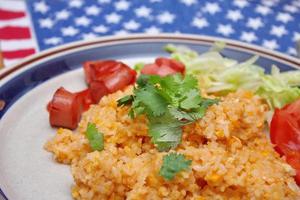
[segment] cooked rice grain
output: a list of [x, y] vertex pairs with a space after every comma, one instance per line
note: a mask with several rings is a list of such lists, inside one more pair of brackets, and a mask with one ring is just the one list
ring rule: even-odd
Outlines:
[[[138, 199], [191, 199], [195, 200], [216, 199], [300, 199], [300, 191], [293, 178], [295, 172], [274, 150], [264, 132], [265, 115], [267, 108], [260, 98], [248, 92], [240, 91], [230, 94], [223, 98], [219, 104], [211, 106], [204, 117], [196, 122], [183, 128], [183, 142], [175, 151], [185, 154], [188, 159], [192, 159], [190, 170], [181, 172], [171, 181], [167, 181], [158, 175], [162, 162], [162, 158], [166, 153], [157, 151], [147, 133], [147, 120], [144, 116], [140, 116], [133, 120], [128, 115], [129, 107], [118, 107], [116, 101], [123, 96], [131, 93], [132, 89], [130, 86], [125, 92], [120, 91], [102, 98], [99, 104], [92, 106], [83, 116], [78, 129], [74, 133], [66, 129], [58, 129], [56, 136], [45, 144], [46, 149], [54, 154], [55, 160], [61, 163], [70, 164], [75, 183], [72, 189], [72, 195], [74, 199], [129, 199], [133, 200]], [[95, 123], [100, 131], [104, 134], [105, 142], [105, 147], [103, 151], [92, 151], [85, 136], [86, 127], [88, 122]]]

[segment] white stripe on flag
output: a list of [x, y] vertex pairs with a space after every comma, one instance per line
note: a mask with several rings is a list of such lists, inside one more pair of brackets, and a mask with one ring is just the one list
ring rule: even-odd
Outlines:
[[22, 57], [21, 59], [19, 58], [17, 59], [4, 59], [4, 67], [10, 67], [14, 65], [15, 64], [16, 64], [22, 60]]
[[23, 18], [19, 18], [10, 20], [0, 20], [0, 28], [7, 26], [13, 26], [24, 27], [28, 27], [30, 26], [29, 19], [25, 17], [21, 17]]
[[5, 10], [16, 11], [21, 11], [25, 12], [26, 10], [26, 8], [25, 1], [8, 0], [0, 0], [0, 8]]
[[35, 46], [35, 44], [33, 40], [31, 39], [23, 39], [21, 40], [1, 40], [0, 42], [2, 52], [3, 51], [11, 51], [25, 49], [30, 48], [34, 48]]

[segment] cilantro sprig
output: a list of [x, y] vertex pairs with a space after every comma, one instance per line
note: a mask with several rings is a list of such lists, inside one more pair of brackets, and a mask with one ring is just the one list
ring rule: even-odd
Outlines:
[[102, 151], [104, 148], [104, 137], [102, 133], [98, 131], [95, 124], [93, 123], [88, 123], [86, 133], [86, 135], [88, 139], [90, 145], [93, 150], [95, 150]]
[[119, 106], [131, 104], [131, 108], [129, 115], [133, 118], [138, 115], [144, 114], [148, 117], [149, 123], [149, 134], [159, 151], [167, 151], [178, 146], [181, 142], [182, 132], [181, 126], [191, 123], [200, 118], [203, 117], [208, 107], [213, 104], [219, 101], [215, 99], [207, 99], [200, 96], [197, 81], [193, 76], [187, 75], [184, 77], [178, 74], [162, 77], [155, 75], [140, 75], [137, 81], [137, 86], [134, 88], [133, 95], [126, 96], [118, 100], [118, 104]]
[[191, 164], [192, 161], [191, 160], [187, 160], [183, 154], [171, 153], [169, 154], [164, 156], [163, 159], [163, 163], [160, 169], [159, 174], [167, 180], [172, 180], [175, 176], [175, 175], [181, 171], [186, 170], [188, 169]]

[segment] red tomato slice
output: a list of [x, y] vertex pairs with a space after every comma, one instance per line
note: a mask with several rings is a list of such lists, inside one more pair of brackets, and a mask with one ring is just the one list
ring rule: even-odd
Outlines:
[[159, 66], [161, 66], [165, 65], [170, 67], [176, 71], [182, 73], [186, 72], [185, 71], [185, 67], [184, 64], [174, 59], [164, 58], [160, 57], [155, 60], [155, 63]]
[[297, 170], [297, 174], [296, 179], [297, 183], [300, 185], [299, 177], [300, 169], [300, 99], [295, 102], [285, 106], [281, 109], [276, 109], [273, 116], [270, 127], [270, 135], [271, 141], [275, 146], [275, 150], [280, 154], [286, 156], [287, 161], [291, 166]]
[[78, 122], [79, 122], [82, 111], [81, 99], [75, 94], [77, 93], [72, 93], [66, 90], [62, 87], [55, 92], [55, 93], [52, 100], [51, 101], [48, 105], [49, 117], [49, 119], [51, 126], [60, 126], [72, 129], [76, 129]]
[[297, 153], [299, 154], [295, 156], [294, 154], [294, 156], [290, 155], [287, 155], [287, 159], [286, 159], [289, 164], [295, 169], [296, 169], [296, 174], [295, 179], [297, 184], [300, 185], [300, 160], [299, 162], [300, 154], [299, 156], [300, 152]]
[[165, 58], [157, 58], [153, 64], [147, 64], [142, 68], [141, 72], [142, 74], [155, 75], [164, 76], [172, 74], [180, 73], [184, 74], [185, 70], [185, 66], [180, 62], [177, 61], [173, 59]]
[[144, 74], [153, 75], [157, 75], [158, 69], [159, 71], [159, 66], [156, 64], [147, 64], [141, 69], [141, 73]]

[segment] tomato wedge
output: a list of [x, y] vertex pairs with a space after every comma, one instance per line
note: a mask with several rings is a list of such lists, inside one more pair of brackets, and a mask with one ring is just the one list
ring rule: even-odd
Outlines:
[[72, 93], [66, 90], [62, 87], [58, 88], [60, 89], [57, 89], [52, 99], [49, 103], [47, 107], [47, 108], [49, 112], [49, 119], [51, 126], [62, 126], [67, 128], [74, 129], [77, 127], [78, 122], [79, 122], [82, 111], [82, 105], [81, 100], [76, 93]]
[[155, 60], [155, 63], [151, 64], [147, 64], [142, 68], [141, 72], [142, 74], [155, 75], [164, 76], [172, 74], [180, 73], [184, 74], [185, 72], [185, 66], [180, 62], [173, 59], [165, 58], [160, 57]]
[[300, 99], [287, 105], [281, 109], [275, 109], [275, 110], [270, 126], [270, 134], [271, 142], [275, 145], [275, 149], [280, 155], [284, 155], [287, 161], [297, 172], [295, 179], [298, 185], [300, 185]]

